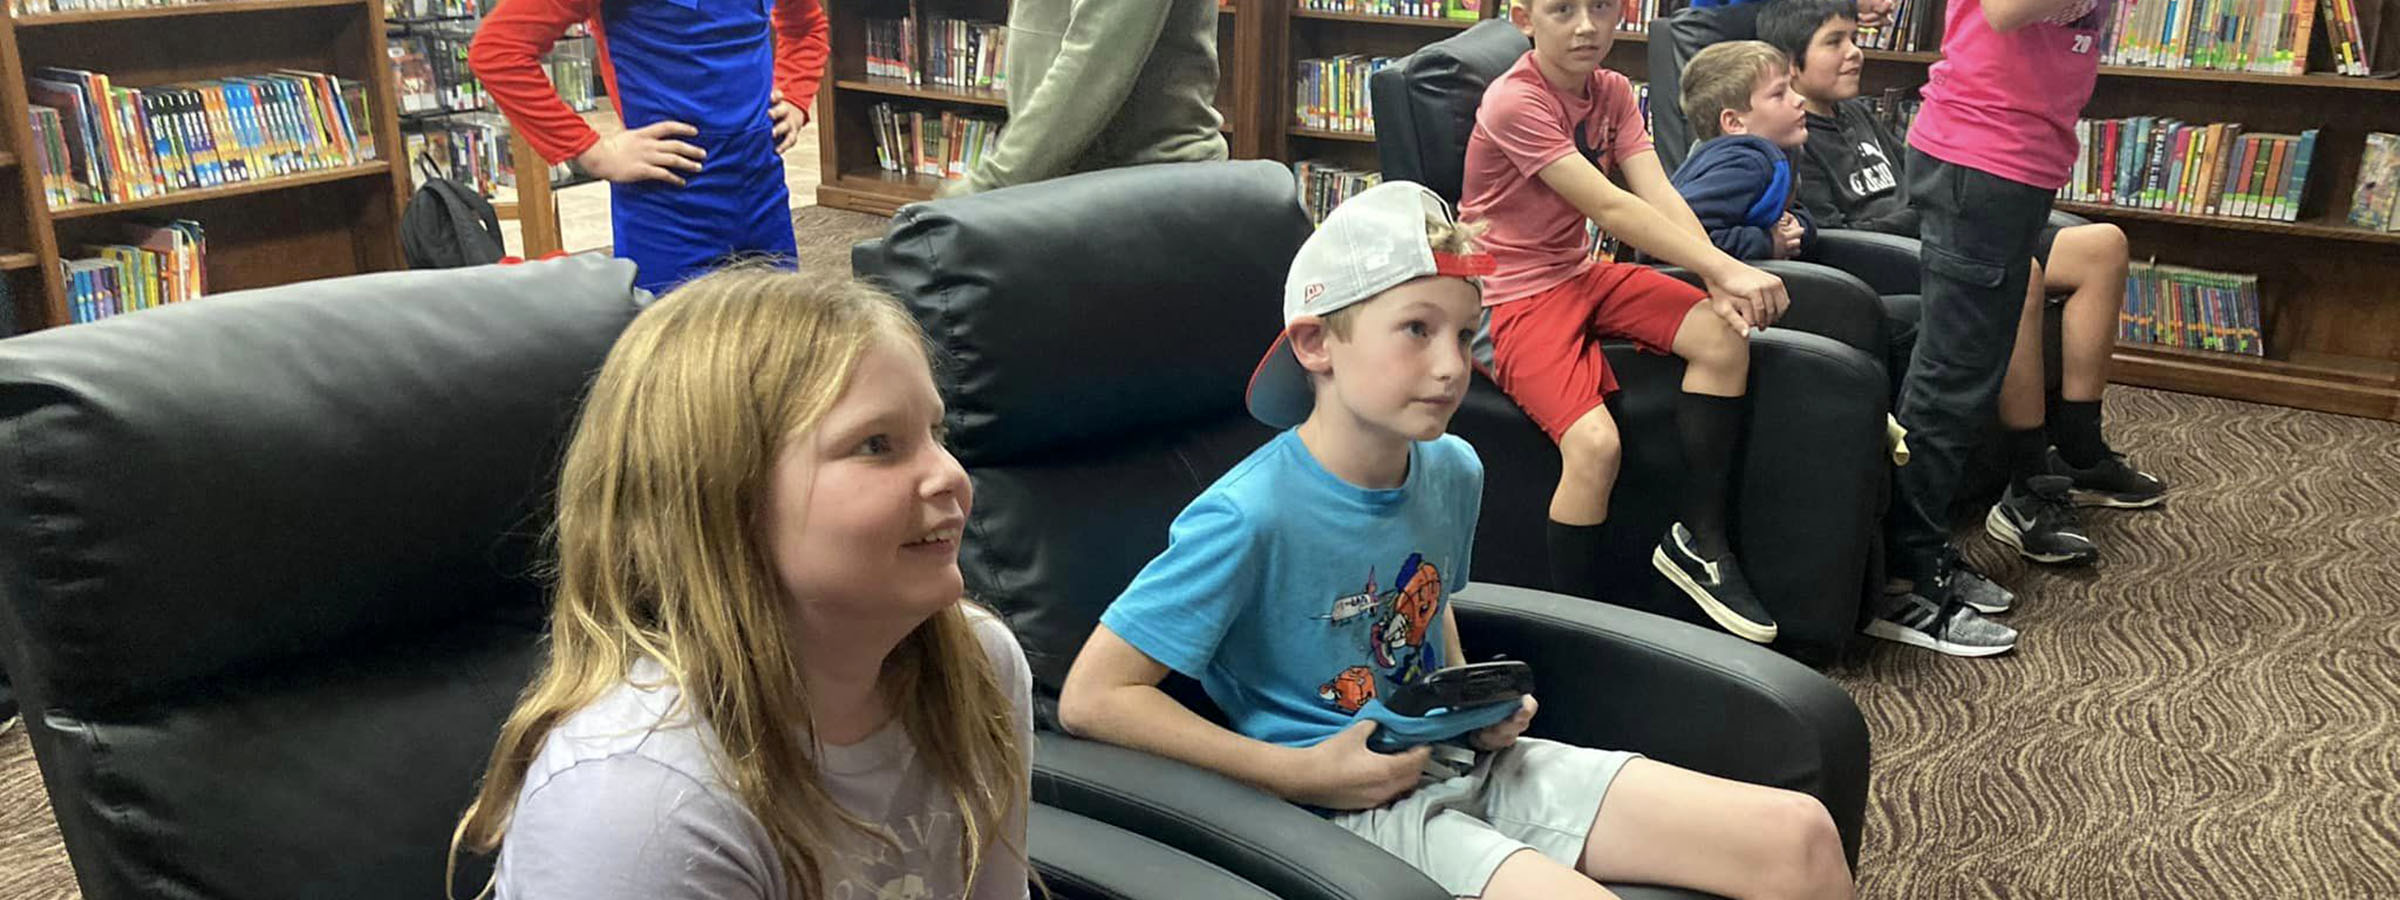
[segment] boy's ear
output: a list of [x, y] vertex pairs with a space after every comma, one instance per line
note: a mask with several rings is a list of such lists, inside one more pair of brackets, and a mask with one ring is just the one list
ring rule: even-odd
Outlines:
[[1527, 5], [1527, 0], [1509, 0], [1507, 7], [1509, 20], [1512, 25], [1530, 38], [1532, 34], [1530, 23], [1530, 15]]
[[1744, 113], [1728, 108], [1719, 110], [1719, 130], [1721, 134], [1730, 135], [1747, 134], [1746, 124], [1742, 118]]
[[1287, 326], [1291, 349], [1295, 357], [1305, 370], [1318, 374], [1328, 374], [1332, 366], [1328, 344], [1334, 338], [1322, 319], [1314, 315], [1298, 317]]

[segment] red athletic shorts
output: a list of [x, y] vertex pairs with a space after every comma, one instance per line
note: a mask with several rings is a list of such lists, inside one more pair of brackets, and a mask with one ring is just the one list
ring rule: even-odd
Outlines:
[[1669, 354], [1684, 318], [1707, 295], [1701, 290], [1643, 265], [1596, 263], [1563, 282], [1538, 294], [1492, 306], [1489, 325], [1493, 357], [1493, 379], [1554, 441], [1619, 387], [1600, 346], [1605, 338], [1624, 337], [1650, 353]]

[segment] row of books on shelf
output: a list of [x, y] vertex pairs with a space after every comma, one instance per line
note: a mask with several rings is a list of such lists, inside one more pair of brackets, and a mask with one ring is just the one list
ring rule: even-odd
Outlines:
[[2129, 267], [2125, 298], [2120, 317], [2119, 341], [2233, 353], [2264, 357], [2262, 302], [2257, 276], [2220, 272], [2137, 261]]
[[1661, 9], [1666, 4], [1666, 0], [1621, 0], [1622, 17], [1618, 30], [1625, 32], [1640, 33], [1647, 33], [1651, 21], [1658, 17]]
[[867, 72], [870, 77], [900, 80], [912, 84], [1006, 91], [1007, 26], [998, 23], [937, 17], [927, 17], [921, 30], [915, 16], [894, 19], [866, 19]]
[[870, 108], [876, 127], [876, 150], [878, 166], [885, 172], [944, 178], [963, 178], [997, 141], [1005, 123], [1000, 119], [945, 112], [934, 114], [916, 110], [902, 110], [889, 103], [877, 103]]
[[106, 75], [84, 70], [45, 68], [35, 70], [29, 88], [36, 151], [47, 198], [54, 208], [84, 202], [128, 202], [183, 191], [354, 164], [377, 158], [369, 103], [363, 83], [325, 74], [297, 70], [142, 88], [115, 87]]
[[481, 0], [384, 0], [384, 17], [388, 20], [413, 20], [477, 18], [489, 11], [496, 3], [486, 3]]
[[1394, 58], [1346, 55], [1325, 59], [1306, 59], [1298, 61], [1298, 75], [1295, 81], [1295, 124], [1309, 128], [1330, 131], [1371, 134], [1373, 130], [1372, 108], [1369, 99], [1369, 81], [1373, 73], [1395, 62]]
[[515, 187], [516, 181], [509, 141], [512, 132], [506, 120], [497, 114], [481, 113], [446, 118], [425, 124], [403, 136], [404, 151], [412, 172], [427, 172], [451, 179], [488, 197], [502, 187]]
[[1379, 183], [1382, 177], [1379, 171], [1354, 169], [1323, 160], [1304, 160], [1294, 165], [1295, 178], [1302, 203], [1313, 222], [1321, 222], [1330, 211], [1350, 197]]
[[10, 11], [16, 16], [155, 8], [192, 5], [215, 0], [10, 0]]
[[2400, 134], [2376, 132], [2367, 135], [2361, 164], [2347, 220], [2350, 225], [2380, 231], [2400, 231]]
[[[1939, 22], [1934, 20], [1942, 11], [1938, 0], [1897, 0], [1886, 21], [1875, 28], [1860, 28], [1853, 39], [1860, 48], [1869, 50], [1904, 51], [1921, 49], [1921, 38], [1937, 39], [1940, 33]], [[1923, 40], [1926, 45], [1935, 40]]]
[[472, 30], [462, 30], [457, 34], [419, 33], [392, 36], [387, 42], [386, 51], [395, 77], [396, 103], [401, 114], [476, 111], [487, 107], [484, 89], [468, 65], [467, 56], [472, 40]]
[[201, 225], [188, 219], [161, 223], [126, 225], [118, 236], [124, 243], [84, 246], [85, 258], [62, 260], [71, 322], [82, 323], [137, 310], [196, 299], [205, 293], [206, 238]]
[[[1481, 18], [1483, 4], [1478, 0], [1300, 0], [1298, 8], [1312, 11], [1413, 18], [1439, 19], [1447, 18], [1471, 21]], [[1641, 2], [1656, 2], [1656, 0], [1641, 0]]]
[[2300, 75], [2307, 67], [2311, 38], [2321, 1], [2329, 22], [2334, 20], [2333, 9], [2349, 5], [2353, 0], [2178, 0], [2171, 2], [2119, 3], [2102, 37], [2103, 62], [2114, 65]]
[[2079, 120], [2077, 128], [2082, 144], [2074, 177], [2060, 195], [2069, 200], [2187, 214], [2295, 222], [2303, 201], [2319, 132], [2313, 128], [2298, 134], [2246, 134], [2238, 123], [2188, 123], [2172, 118], [2140, 116], [2121, 119]]

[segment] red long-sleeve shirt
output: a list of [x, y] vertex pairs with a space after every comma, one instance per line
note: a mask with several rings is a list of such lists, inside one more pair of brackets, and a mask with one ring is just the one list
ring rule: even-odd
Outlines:
[[[578, 156], [598, 141], [600, 136], [560, 98], [541, 65], [541, 59], [574, 22], [588, 22], [598, 44], [601, 74], [621, 118], [624, 111], [600, 15], [602, 0], [503, 0], [481, 25], [470, 48], [469, 65], [501, 110], [531, 147], [553, 164]], [[775, 67], [774, 84], [807, 120], [828, 58], [827, 21], [819, 0], [776, 0], [772, 10]]]

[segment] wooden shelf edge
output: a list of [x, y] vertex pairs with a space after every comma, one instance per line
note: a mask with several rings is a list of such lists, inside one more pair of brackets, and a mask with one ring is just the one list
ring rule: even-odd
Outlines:
[[18, 157], [13, 153], [0, 148], [0, 170], [6, 170], [18, 164]]
[[1391, 25], [1461, 31], [1471, 27], [1482, 20], [1463, 20], [1457, 19], [1312, 10], [1295, 8], [1290, 13], [1291, 18], [1298, 20], [1333, 21]]
[[2111, 380], [2118, 383], [2279, 406], [2369, 418], [2400, 421], [2400, 387], [2387, 380], [2380, 383], [2361, 372], [2350, 378], [2277, 370], [2277, 362], [2137, 345], [2123, 345], [2113, 355]]
[[2293, 222], [2186, 214], [2153, 209], [2133, 208], [2076, 201], [2054, 200], [2054, 207], [2062, 211], [2103, 218], [2118, 218], [2233, 230], [2290, 235], [2298, 237], [2370, 243], [2400, 244], [2400, 232], [2375, 231], [2346, 225], [2334, 225], [2307, 221]]
[[31, 252], [0, 252], [0, 271], [27, 269], [32, 268], [38, 264], [38, 256]]
[[19, 29], [94, 22], [250, 13], [273, 10], [364, 5], [360, 0], [207, 0], [203, 2], [164, 6], [42, 14], [17, 17], [16, 24]]
[[50, 210], [51, 219], [62, 220], [105, 215], [268, 192], [309, 185], [384, 175], [391, 171], [391, 163], [386, 159], [350, 166], [302, 173], [214, 188], [173, 192], [159, 196], [121, 203], [78, 205]]
[[982, 90], [971, 91], [932, 85], [913, 85], [900, 81], [875, 78], [842, 78], [834, 81], [837, 89], [925, 100], [970, 104], [1005, 109], [1007, 104], [1005, 92]]
[[1351, 132], [1323, 130], [1293, 125], [1289, 130], [1290, 136], [1313, 139], [1368, 143], [1373, 144], [1377, 137], [1371, 132]]

